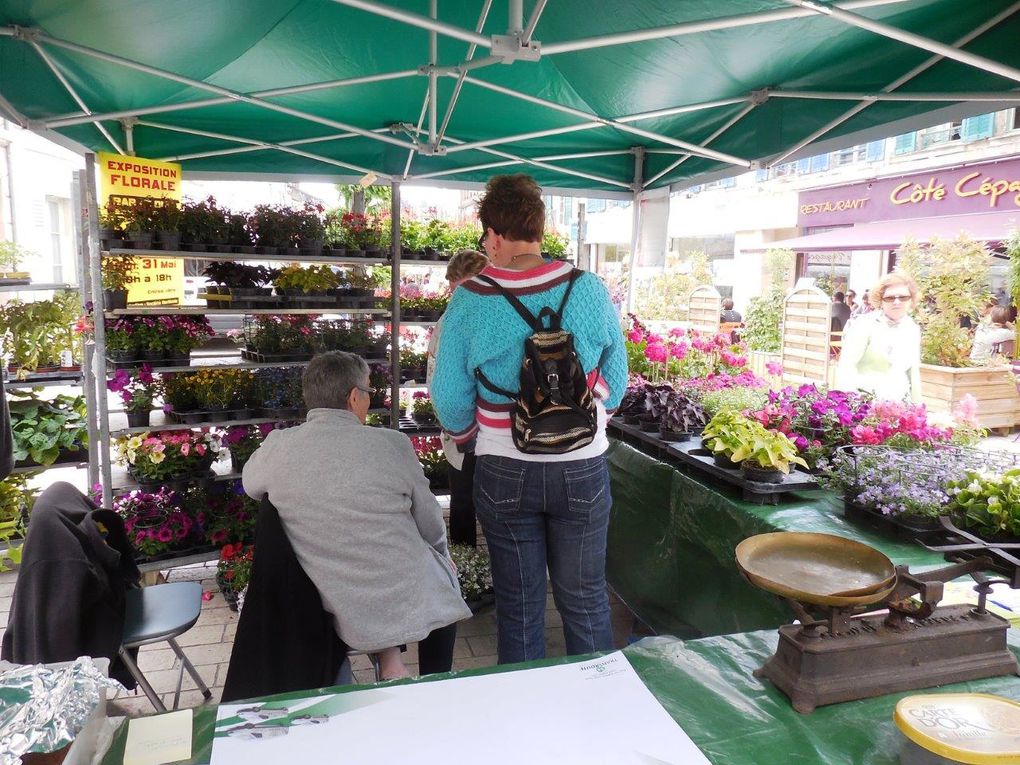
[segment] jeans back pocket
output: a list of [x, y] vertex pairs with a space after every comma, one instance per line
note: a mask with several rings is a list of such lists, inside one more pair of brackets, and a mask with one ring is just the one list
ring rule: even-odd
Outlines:
[[475, 484], [474, 491], [476, 505], [485, 507], [497, 513], [504, 512], [516, 512], [519, 508], [523, 491], [525, 475], [524, 468], [512, 467], [495, 461], [487, 457], [480, 457], [476, 463]]
[[575, 467], [564, 468], [562, 474], [569, 508], [571, 512], [588, 515], [594, 510], [610, 503], [610, 487], [608, 469], [605, 459], [600, 457]]

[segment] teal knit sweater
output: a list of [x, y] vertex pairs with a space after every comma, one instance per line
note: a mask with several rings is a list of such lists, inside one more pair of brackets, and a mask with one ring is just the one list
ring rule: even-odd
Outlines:
[[[430, 390], [434, 407], [442, 426], [459, 442], [469, 441], [479, 426], [509, 431], [509, 400], [480, 386], [474, 372], [478, 367], [495, 386], [518, 391], [524, 341], [532, 332], [503, 295], [477, 277], [462, 284], [455, 292], [445, 314], [435, 370]], [[627, 385], [627, 361], [621, 326], [604, 283], [595, 275], [587, 272], [576, 280], [563, 315], [563, 327], [573, 333], [575, 348], [595, 394], [608, 411], [617, 408]], [[523, 272], [489, 267], [482, 272], [515, 294], [535, 316], [546, 305], [556, 310], [561, 302], [572, 267], [569, 263], [554, 262]]]

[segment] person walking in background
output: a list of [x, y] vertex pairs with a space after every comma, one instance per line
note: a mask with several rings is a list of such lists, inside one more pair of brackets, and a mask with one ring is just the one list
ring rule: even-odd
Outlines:
[[873, 308], [870, 302], [870, 295], [868, 290], [864, 290], [862, 299], [853, 310], [851, 314], [852, 319], [870, 312], [874, 309]]
[[879, 399], [898, 401], [908, 399], [914, 403], [921, 403], [920, 368], [920, 329], [909, 315], [917, 300], [918, 290], [916, 283], [907, 275], [895, 272], [884, 276], [869, 294], [875, 312], [858, 316], [842, 337], [842, 350], [837, 371], [838, 388], [847, 391], [861, 390], [873, 393]]
[[1015, 341], [1015, 330], [1008, 326], [1010, 318], [1010, 309], [1004, 306], [996, 306], [990, 310], [987, 322], [983, 321], [978, 324], [975, 331], [970, 360], [979, 364], [989, 361], [996, 352], [996, 348]]
[[[489, 547], [496, 601], [498, 659], [501, 664], [542, 658], [545, 654], [545, 606], [548, 568], [556, 606], [562, 617], [567, 655], [612, 649], [613, 645], [605, 572], [607, 535], [611, 502], [605, 427], [607, 412], [618, 406], [627, 384], [627, 363], [623, 334], [607, 289], [595, 274], [575, 270], [569, 263], [544, 260], [540, 254], [546, 214], [540, 187], [530, 176], [521, 174], [491, 177], [477, 208], [484, 234], [481, 242], [491, 265], [455, 291], [446, 313], [432, 386], [434, 408], [442, 425], [460, 445], [476, 440], [475, 508]], [[553, 374], [542, 378], [559, 399], [580, 396], [595, 416], [594, 426], [564, 452], [523, 452], [515, 444], [511, 417], [524, 416], [511, 396], [522, 396], [524, 346], [537, 330], [523, 319], [525, 312], [544, 327], [559, 314], [562, 330], [571, 333], [584, 391]], [[573, 432], [548, 435], [551, 442], [575, 438]]]
[[[469, 545], [474, 548], [477, 544], [476, 515], [472, 496], [473, 491], [475, 456], [473, 452], [464, 454], [446, 431], [441, 431], [440, 437], [444, 453], [447, 458], [450, 492], [449, 538], [451, 544]], [[482, 271], [488, 263], [488, 259], [481, 253], [475, 250], [460, 250], [448, 263], [446, 275], [452, 294], [462, 282]], [[431, 394], [431, 381], [434, 373], [444, 315], [433, 328], [427, 351], [426, 384]]]
[[845, 303], [850, 310], [850, 318], [852, 318], [857, 307], [856, 297], [856, 293], [853, 289], [846, 292]]
[[722, 310], [720, 316], [720, 321], [723, 323], [742, 323], [742, 317], [740, 313], [734, 310], [734, 300], [727, 298], [722, 301]]
[[849, 319], [851, 314], [850, 309], [845, 302], [845, 296], [843, 292], [837, 290], [832, 297], [831, 316], [831, 332], [841, 332]]

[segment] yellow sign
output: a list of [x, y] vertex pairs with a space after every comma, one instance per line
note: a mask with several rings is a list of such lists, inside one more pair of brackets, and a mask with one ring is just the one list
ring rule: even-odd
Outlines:
[[[100, 152], [97, 156], [100, 173], [100, 197], [103, 208], [108, 203], [129, 208], [139, 198], [182, 200], [180, 165], [142, 158]], [[162, 258], [150, 256], [134, 258], [134, 267], [129, 277], [128, 304], [180, 304], [183, 299], [183, 260], [179, 258]]]

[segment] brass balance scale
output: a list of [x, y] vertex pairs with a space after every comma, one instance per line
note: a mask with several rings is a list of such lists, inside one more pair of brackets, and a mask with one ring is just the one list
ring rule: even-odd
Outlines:
[[[780, 626], [778, 650], [754, 675], [767, 678], [789, 697], [796, 712], [809, 713], [819, 706], [957, 682], [1020, 673], [1015, 658], [1006, 645], [1007, 621], [985, 609], [986, 598], [995, 583], [1020, 586], [1015, 573], [1012, 580], [990, 578], [981, 572], [991, 570], [995, 555], [1017, 560], [1004, 551], [980, 549], [980, 556], [939, 569], [913, 575], [906, 566], [895, 566], [884, 554], [862, 543], [830, 534], [780, 532], [749, 537], [736, 547], [736, 561], [741, 572], [753, 585], [786, 599], [799, 623]], [[940, 605], [944, 583], [968, 574], [975, 578], [978, 605]], [[973, 543], [931, 550], [975, 549]]]

